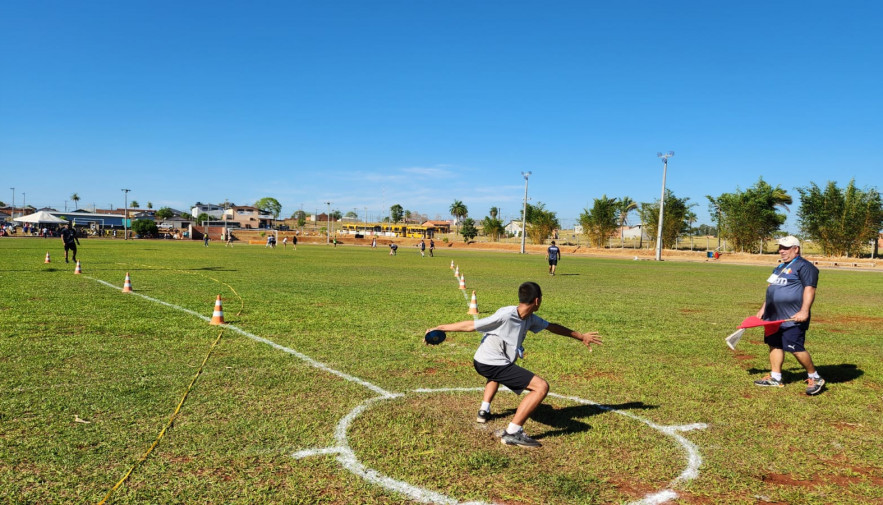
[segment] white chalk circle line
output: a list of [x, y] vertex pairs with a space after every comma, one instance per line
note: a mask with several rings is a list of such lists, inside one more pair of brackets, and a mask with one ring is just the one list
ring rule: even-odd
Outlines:
[[[417, 486], [385, 475], [364, 465], [358, 458], [348, 443], [348, 430], [353, 421], [359, 416], [380, 401], [401, 397], [405, 394], [396, 394], [371, 398], [361, 403], [340, 420], [335, 431], [336, 446], [298, 451], [290, 455], [296, 459], [322, 455], [334, 455], [338, 461], [345, 469], [371, 483], [407, 497], [417, 502], [444, 505], [495, 505], [491, 503], [477, 501], [463, 502], [438, 492]], [[620, 410], [578, 397], [549, 393], [548, 396], [584, 405], [589, 405], [604, 411], [615, 413], [640, 422], [673, 439], [679, 444], [687, 459], [687, 465], [681, 473], [662, 490], [645, 496], [630, 505], [658, 505], [677, 498], [678, 494], [672, 489], [678, 485], [696, 478], [702, 459], [697, 446], [681, 435], [682, 432], [708, 428], [705, 423], [695, 423], [686, 425], [664, 426], [632, 413]], [[419, 388], [410, 393], [426, 394], [454, 392], [468, 392], [483, 391], [483, 388], [445, 388], [431, 389]]]

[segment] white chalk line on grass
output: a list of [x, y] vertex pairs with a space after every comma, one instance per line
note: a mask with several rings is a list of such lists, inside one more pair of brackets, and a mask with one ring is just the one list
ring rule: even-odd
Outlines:
[[[484, 502], [460, 502], [454, 498], [389, 477], [367, 467], [359, 461], [349, 444], [347, 435], [350, 425], [357, 417], [380, 401], [391, 399], [387, 397], [377, 397], [363, 401], [339, 422], [335, 432], [336, 445], [331, 447], [298, 451], [290, 455], [296, 459], [321, 455], [336, 455], [337, 460], [344, 468], [368, 481], [422, 503], [434, 503], [444, 505], [489, 505]], [[707, 428], [707, 424], [699, 423], [685, 425], [663, 426], [637, 415], [578, 397], [548, 393], [553, 397], [595, 407], [601, 410], [618, 414], [640, 422], [676, 440], [687, 455], [687, 466], [678, 477], [671, 481], [666, 489], [648, 495], [630, 505], [658, 505], [677, 498], [678, 494], [672, 488], [678, 484], [696, 478], [702, 459], [696, 446], [678, 433], [681, 432]], [[457, 388], [418, 388], [410, 392], [422, 394], [458, 392], [481, 392], [484, 388], [468, 387]], [[501, 389], [508, 390], [503, 385]]]
[[[440, 493], [391, 478], [363, 465], [349, 445], [347, 434], [350, 424], [361, 414], [377, 402], [402, 397], [401, 393], [393, 393], [362, 379], [334, 369], [299, 352], [248, 332], [231, 324], [225, 324], [224, 327], [251, 339], [292, 355], [313, 367], [364, 387], [381, 395], [364, 401], [340, 420], [335, 431], [336, 446], [298, 451], [290, 455], [296, 459], [320, 455], [336, 455], [337, 460], [345, 469], [367, 481], [422, 503], [432, 503], [442, 505], [493, 505], [479, 501], [463, 502]], [[550, 396], [592, 406], [634, 419], [676, 440], [687, 454], [688, 464], [686, 469], [669, 484], [669, 488], [646, 496], [631, 505], [658, 505], [677, 498], [678, 494], [670, 488], [680, 483], [696, 478], [702, 462], [697, 446], [678, 433], [708, 427], [703, 423], [673, 426], [663, 426], [631, 413], [619, 410], [582, 398], [549, 393]], [[126, 293], [194, 316], [210, 323], [211, 318], [186, 308], [135, 292]], [[430, 389], [420, 388], [412, 390], [413, 393], [433, 393], [482, 391], [484, 388], [450, 388]], [[122, 288], [97, 278], [83, 276], [108, 287], [121, 290]]]
[[[397, 395], [387, 391], [371, 383], [340, 371], [334, 369], [324, 364], [313, 359], [306, 355], [295, 350], [278, 344], [265, 338], [257, 336], [231, 324], [225, 324], [224, 328], [231, 330], [253, 340], [270, 346], [276, 349], [293, 355], [315, 368], [319, 369], [342, 378], [350, 382], [356, 383], [381, 395], [381, 397], [391, 398]], [[210, 323], [211, 318], [191, 310], [157, 299], [142, 294], [137, 292], [131, 292], [126, 294], [138, 296], [149, 301], [163, 305], [186, 313], [197, 317]], [[105, 281], [91, 277], [87, 277], [109, 287], [121, 290], [121, 288]]]

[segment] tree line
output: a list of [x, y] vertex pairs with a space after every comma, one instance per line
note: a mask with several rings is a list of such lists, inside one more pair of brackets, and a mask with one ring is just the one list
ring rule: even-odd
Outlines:
[[[781, 230], [793, 201], [793, 196], [780, 186], [772, 186], [761, 177], [753, 186], [716, 196], [706, 195], [714, 227], [703, 225], [693, 228], [698, 216], [691, 210], [698, 204], [690, 202], [688, 197], [679, 198], [670, 189], [666, 189], [663, 208], [662, 243], [664, 248], [671, 248], [679, 236], [688, 233], [715, 234], [741, 252], [763, 252], [764, 243], [786, 234]], [[802, 198], [797, 213], [802, 238], [815, 242], [826, 256], [858, 256], [869, 242], [876, 240], [883, 226], [883, 199], [876, 188], [859, 189], [852, 179], [844, 189], [830, 181], [823, 189], [814, 183], [796, 189]], [[588, 241], [594, 246], [602, 247], [629, 223], [630, 216], [636, 214], [646, 235], [655, 239], [658, 233], [659, 201], [639, 203], [628, 197], [609, 197], [605, 194], [593, 200], [593, 207], [584, 209], [578, 220]], [[472, 240], [480, 232], [496, 242], [506, 233], [497, 208], [493, 206], [486, 217], [479, 223], [468, 217], [468, 209], [462, 201], [456, 199], [449, 210], [457, 225], [457, 231], [465, 241]], [[533, 243], [542, 243], [561, 227], [557, 215], [541, 202], [536, 205], [529, 204], [523, 217], [526, 224], [526, 234]]]

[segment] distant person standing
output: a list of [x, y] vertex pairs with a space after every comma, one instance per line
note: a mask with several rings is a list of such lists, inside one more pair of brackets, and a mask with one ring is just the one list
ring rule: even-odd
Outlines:
[[233, 237], [232, 232], [228, 231], [226, 235], [226, 238], [225, 247], [230, 246], [232, 249], [233, 245]]
[[550, 247], [547, 249], [547, 253], [546, 257], [548, 261], [549, 265], [549, 274], [554, 277], [557, 266], [558, 261], [561, 256], [560, 249], [556, 245], [555, 241], [553, 240]]
[[426, 245], [424, 240], [422, 239], [420, 240], [419, 246], [421, 257], [425, 257], [425, 253]]
[[827, 382], [818, 374], [811, 357], [804, 347], [806, 332], [810, 324], [811, 308], [814, 302], [819, 273], [818, 269], [810, 262], [800, 256], [800, 242], [795, 236], [788, 236], [777, 240], [781, 262], [767, 280], [768, 284], [765, 301], [757, 314], [758, 318], [772, 321], [785, 320], [776, 332], [763, 338], [769, 348], [770, 374], [759, 380], [755, 381], [755, 385], [762, 386], [784, 387], [782, 380], [782, 368], [786, 351], [791, 353], [808, 373], [806, 395], [815, 395], [821, 392]]
[[76, 232], [68, 222], [60, 234], [63, 241], [65, 254], [65, 262], [68, 263], [68, 252], [72, 250], [72, 258], [75, 263], [77, 260], [77, 247], [79, 243]]
[[296, 233], [292, 238], [293, 251], [297, 249], [298, 238]]
[[207, 247], [209, 242], [209, 237], [208, 233], [205, 233], [203, 243], [204, 241], [204, 247]]
[[434, 251], [435, 247], [434, 240], [432, 239], [430, 239], [429, 251], [430, 257], [434, 257]]
[[374, 236], [373, 238], [372, 236], [372, 241], [371, 248], [376, 248], [376, 236]]
[[283, 249], [287, 249], [288, 237], [286, 236], [287, 237], [283, 237], [282, 244], [283, 242]]

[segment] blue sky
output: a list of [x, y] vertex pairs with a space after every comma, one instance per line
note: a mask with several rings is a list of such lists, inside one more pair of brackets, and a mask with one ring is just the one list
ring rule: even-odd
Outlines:
[[[655, 153], [672, 150], [666, 187], [695, 203], [700, 222], [709, 222], [706, 197], [752, 186], [760, 177], [798, 196], [795, 187], [835, 180], [843, 187], [853, 177], [859, 187], [883, 187], [883, 4], [871, 1], [656, 2], [640, 1], [280, 1], [276, 2], [36, 1], [0, 4], [0, 168], [4, 181], [0, 201], [21, 203], [62, 209], [74, 191], [81, 196], [80, 206], [122, 207], [122, 188], [131, 188], [129, 200], [184, 209], [197, 201], [248, 204], [269, 195], [283, 203], [283, 215], [331, 207], [373, 218], [397, 203], [410, 210], [445, 219], [454, 199], [462, 200], [477, 220], [496, 205], [508, 219], [518, 216], [525, 186], [521, 171], [531, 171], [529, 194], [532, 203], [543, 202], [568, 225], [601, 194], [650, 202], [659, 198], [663, 166]], [[796, 229], [795, 204], [785, 227]]]

